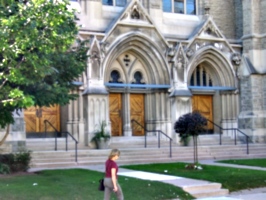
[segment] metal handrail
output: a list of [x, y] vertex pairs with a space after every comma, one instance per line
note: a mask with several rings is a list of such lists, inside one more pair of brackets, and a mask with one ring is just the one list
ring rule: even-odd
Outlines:
[[245, 136], [246, 140], [246, 144], [247, 146], [246, 151], [248, 155], [249, 153], [249, 139], [250, 137], [246, 134], [237, 128], [223, 128], [215, 123], [208, 119], [207, 120], [215, 126], [219, 128], [220, 132], [219, 131], [220, 137], [220, 145], [222, 145], [222, 131], [226, 131], [230, 130], [234, 131], [234, 139], [235, 145], [237, 144], [236, 139], [237, 132], [238, 132]]
[[170, 157], [172, 157], [172, 138], [170, 137], [166, 134], [160, 130], [148, 130], [142, 125], [137, 121], [133, 119], [132, 118], [131, 123], [135, 122], [138, 125], [143, 129], [144, 129], [145, 133], [144, 134], [145, 138], [145, 142], [144, 147], [147, 148], [147, 132], [158, 132], [158, 148], [160, 148], [160, 138], [161, 134], [162, 134], [168, 138], [169, 140], [169, 145]]
[[[77, 146], [78, 142], [73, 136], [73, 135], [68, 132], [64, 132], [63, 133], [65, 133], [66, 143], [66, 151], [68, 151], [68, 139], [67, 135], [71, 137], [75, 142], [75, 160], [77, 163]], [[44, 120], [45, 128], [45, 135], [46, 137], [47, 129], [47, 123], [54, 129], [56, 133], [55, 136], [55, 151], [57, 151], [57, 140], [58, 134], [62, 133], [62, 132], [59, 132], [48, 120]]]

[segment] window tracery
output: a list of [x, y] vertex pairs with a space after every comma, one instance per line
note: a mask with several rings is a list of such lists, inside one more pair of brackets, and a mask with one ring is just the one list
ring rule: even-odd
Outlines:
[[197, 66], [192, 75], [190, 81], [190, 86], [205, 86], [212, 87], [213, 85], [212, 77], [211, 76], [208, 72], [204, 66], [200, 65], [198, 66]]

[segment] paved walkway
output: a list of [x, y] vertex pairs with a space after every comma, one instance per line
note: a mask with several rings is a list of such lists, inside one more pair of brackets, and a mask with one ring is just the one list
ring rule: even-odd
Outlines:
[[[132, 170], [121, 168], [119, 168], [119, 175], [124, 176], [137, 178], [145, 180], [159, 181], [177, 186], [182, 188], [182, 187], [186, 186], [203, 185], [210, 182], [207, 181], [191, 179], [187, 178], [168, 175], [159, 174], [146, 172]], [[250, 190], [244, 190], [236, 192], [233, 192], [226, 196], [222, 197], [218, 197], [200, 198], [197, 200], [266, 200], [266, 187], [264, 188], [258, 188]], [[209, 165], [226, 166], [240, 168], [260, 170], [265, 170], [266, 172], [266, 168], [256, 167], [244, 166], [228, 164], [217, 163], [213, 161], [201, 161], [200, 163], [202, 164]], [[104, 165], [91, 165], [93, 166], [84, 167], [80, 167], [83, 168], [97, 171], [101, 172], [104, 172]], [[30, 169], [30, 171], [37, 171], [42, 169], [36, 169], [32, 168], [34, 169]]]

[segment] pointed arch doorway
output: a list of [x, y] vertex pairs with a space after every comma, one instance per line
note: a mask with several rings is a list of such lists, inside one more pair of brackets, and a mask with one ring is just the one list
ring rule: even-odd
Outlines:
[[[145, 118], [145, 100], [147, 89], [145, 85], [148, 81], [147, 73], [145, 65], [139, 57], [135, 54], [131, 52], [125, 52], [120, 55], [116, 60], [114, 60], [111, 66], [107, 72], [108, 77], [106, 78], [108, 83], [116, 84], [116, 87], [109, 87], [109, 110], [111, 125], [111, 132], [112, 136], [144, 136]], [[120, 88], [119, 84], [129, 84], [134, 85], [129, 87], [121, 86]], [[130, 123], [133, 119], [137, 121], [141, 126], [140, 126], [135, 123]], [[143, 85], [145, 87], [134, 87], [135, 84], [139, 85]]]
[[[194, 111], [198, 111], [207, 119], [213, 122], [213, 94], [209, 94], [205, 91], [200, 91], [201, 94], [194, 93], [192, 99], [192, 110]], [[190, 86], [213, 87], [213, 76], [207, 66], [202, 63], [201, 64], [197, 66], [192, 74], [190, 81]], [[213, 124], [208, 121], [206, 129], [207, 129], [208, 133], [212, 133], [214, 132], [214, 128]]]

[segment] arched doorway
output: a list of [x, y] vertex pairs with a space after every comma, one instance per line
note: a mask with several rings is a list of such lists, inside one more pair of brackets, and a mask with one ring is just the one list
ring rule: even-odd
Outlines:
[[[198, 111], [207, 119], [211, 121], [213, 121], [213, 94], [210, 94], [205, 92], [197, 93], [195, 91], [192, 97], [192, 110], [194, 111]], [[201, 63], [201, 64], [197, 66], [192, 74], [190, 81], [190, 86], [208, 87], [212, 87], [213, 85], [218, 83], [213, 83], [213, 76], [214, 76], [208, 68], [204, 63]], [[209, 133], [213, 133], [214, 129], [214, 127], [212, 123], [208, 121], [207, 127], [206, 127]]]
[[[192, 109], [200, 111], [207, 119], [219, 125], [224, 128], [233, 128], [237, 122], [237, 118], [238, 108], [236, 107], [237, 103], [236, 102], [238, 98], [238, 93], [235, 92], [236, 88], [236, 82], [235, 73], [232, 66], [228, 60], [219, 52], [215, 49], [208, 47], [197, 54], [193, 60], [195, 62], [189, 66], [188, 85], [193, 95], [192, 100]], [[218, 132], [218, 128], [209, 123], [207, 128], [209, 133]]]
[[[109, 70], [109, 77], [108, 82], [115, 85], [109, 87], [109, 107], [111, 126], [111, 132], [112, 136], [124, 136], [123, 130], [127, 129], [127, 128], [132, 130], [131, 136], [144, 136], [144, 129], [141, 127], [145, 127], [145, 95], [147, 88], [145, 88], [145, 85], [148, 80], [147, 75], [144, 64], [137, 55], [131, 52], [126, 52], [122, 54], [114, 61]], [[133, 123], [132, 126], [126, 125], [126, 119], [133, 120], [140, 124]], [[131, 85], [130, 87], [125, 87], [125, 83]], [[143, 85], [143, 87], [137, 87], [137, 85]]]
[[[122, 136], [137, 136], [145, 134], [139, 131], [140, 127], [135, 125], [130, 121], [138, 115], [136, 120], [144, 127], [150, 129], [155, 129], [159, 128], [163, 131], [168, 132], [171, 127], [170, 120], [169, 103], [167, 99], [169, 95], [170, 71], [166, 58], [161, 48], [167, 48], [165, 41], [162, 41], [161, 46], [160, 46], [144, 34], [133, 32], [120, 37], [114, 42], [113, 42], [108, 51], [103, 62], [103, 72], [104, 82], [109, 94], [116, 93], [120, 93], [122, 101], [121, 109], [122, 123]], [[116, 75], [118, 71], [119, 76], [112, 77], [112, 75]], [[137, 112], [136, 108], [140, 108], [141, 112]], [[167, 84], [167, 87], [159, 87]], [[110, 122], [112, 127], [114, 122]], [[139, 106], [143, 104], [143, 108]]]

